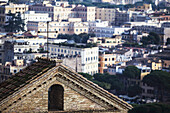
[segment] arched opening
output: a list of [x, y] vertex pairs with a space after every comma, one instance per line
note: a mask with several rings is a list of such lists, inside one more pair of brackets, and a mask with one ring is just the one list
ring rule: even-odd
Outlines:
[[64, 88], [60, 85], [57, 84], [53, 85], [49, 88], [48, 93], [48, 110], [51, 111], [60, 111], [64, 110]]

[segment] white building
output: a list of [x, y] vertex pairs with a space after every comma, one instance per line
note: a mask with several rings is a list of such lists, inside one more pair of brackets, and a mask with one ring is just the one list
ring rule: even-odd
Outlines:
[[131, 49], [129, 50], [118, 50], [114, 52], [113, 51], [113, 55], [117, 56], [116, 57], [116, 61], [117, 63], [122, 62], [126, 62], [132, 60], [133, 54], [133, 50]]
[[[49, 44], [48, 47], [49, 47], [48, 50], [50, 55], [53, 55], [65, 57], [78, 56], [80, 59], [81, 63], [80, 67], [81, 65], [81, 72], [88, 73], [92, 75], [96, 73], [98, 73], [98, 47], [93, 47], [89, 48], [81, 47], [80, 49], [80, 44], [78, 49], [78, 47], [64, 46], [57, 44]], [[72, 67], [71, 63], [70, 63], [68, 64], [67, 65], [67, 66]], [[47, 49], [46, 45], [44, 49], [47, 50]], [[74, 63], [76, 63], [75, 61]]]
[[[88, 23], [86, 22], [81, 22], [81, 19], [70, 19], [67, 21], [63, 21], [59, 22], [53, 21], [54, 22], [49, 22], [49, 31], [53, 31], [54, 32], [50, 32], [49, 35], [50, 38], [55, 38], [59, 35], [57, 34], [73, 34], [88, 33], [89, 27], [88, 28]], [[36, 22], [30, 21], [27, 26], [28, 28], [28, 30], [33, 31], [40, 31], [40, 33], [38, 33], [38, 35], [47, 36], [47, 32], [46, 34], [47, 28], [47, 23], [45, 22]], [[56, 30], [57, 32], [57, 33], [55, 32]]]
[[117, 4], [115, 5], [124, 4], [122, 5], [129, 4], [136, 4], [134, 3], [139, 2], [143, 0], [113, 0], [113, 3]]
[[127, 30], [131, 29], [130, 28], [118, 27], [109, 26], [109, 22], [107, 21], [102, 21], [99, 19], [95, 20], [97, 21], [89, 22], [89, 33], [93, 33], [97, 36], [95, 37], [112, 37], [114, 35], [120, 35]]
[[112, 26], [104, 27], [97, 27], [93, 26], [91, 27], [89, 32], [92, 33], [93, 33], [97, 36], [95, 37], [112, 37], [114, 35], [120, 35], [126, 31], [130, 29], [129, 28], [119, 27], [110, 27]]
[[25, 25], [25, 30], [27, 30], [27, 26], [26, 28], [28, 21], [35, 21], [44, 22], [51, 21], [51, 18], [50, 18], [48, 13], [35, 13], [35, 11], [26, 11], [25, 13], [21, 15], [21, 18], [24, 19]]

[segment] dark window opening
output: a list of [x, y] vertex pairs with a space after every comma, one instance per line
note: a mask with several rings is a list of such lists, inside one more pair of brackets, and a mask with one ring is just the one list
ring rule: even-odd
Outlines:
[[58, 84], [54, 85], [49, 88], [48, 95], [48, 110], [51, 111], [63, 111], [64, 109], [64, 90], [62, 86], [60, 85], [56, 85]]

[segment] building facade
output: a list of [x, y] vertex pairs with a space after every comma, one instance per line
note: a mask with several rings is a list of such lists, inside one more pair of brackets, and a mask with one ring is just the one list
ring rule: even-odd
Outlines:
[[[84, 48], [72, 47], [68, 46], [64, 46], [57, 44], [58, 45], [54, 44], [49, 44], [48, 47], [49, 47], [48, 50], [50, 55], [54, 55], [59, 56], [65, 58], [63, 57], [68, 57], [73, 58], [74, 56], [75, 60], [77, 56], [79, 58], [77, 58], [81, 63], [80, 62], [81, 66], [80, 64], [81, 67], [81, 71], [79, 72], [87, 73], [92, 75], [96, 73], [98, 73], [98, 47], [86, 48], [82, 47]], [[73, 63], [65, 62], [63, 59], [63, 63], [64, 61], [66, 65], [70, 67], [74, 67], [76, 63], [77, 62], [73, 62], [74, 66], [70, 64], [72, 64]], [[47, 50], [47, 47], [45, 46], [44, 50]]]

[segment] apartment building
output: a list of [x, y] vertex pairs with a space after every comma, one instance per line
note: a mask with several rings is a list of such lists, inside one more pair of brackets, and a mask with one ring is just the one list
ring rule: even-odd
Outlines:
[[24, 19], [25, 26], [24, 26], [26, 31], [27, 31], [27, 27], [28, 21], [37, 21], [42, 22], [40, 21], [44, 22], [51, 21], [51, 18], [50, 18], [48, 13], [35, 13], [35, 11], [27, 11], [23, 14], [21, 14], [21, 18]]
[[124, 11], [116, 11], [115, 18], [115, 26], [120, 26], [124, 24], [125, 22], [129, 22], [129, 13]]
[[156, 57], [152, 58], [149, 57], [145, 58], [135, 58], [134, 60], [127, 62], [127, 65], [133, 65], [140, 66], [145, 65], [145, 67], [150, 67], [151, 70], [161, 70], [162, 68], [162, 62], [163, 64], [162, 60]]
[[116, 10], [118, 9], [112, 8], [96, 8], [96, 19], [101, 19], [103, 21], [109, 21], [109, 25], [115, 26], [119, 26], [125, 22], [128, 22], [129, 20], [129, 14], [127, 12], [121, 11]]
[[14, 47], [13, 43], [10, 42], [3, 39], [1, 39], [0, 42], [0, 63], [4, 65], [6, 62], [11, 62], [14, 57]]
[[[49, 44], [48, 47], [49, 55], [54, 55], [62, 57], [62, 58], [67, 57], [76, 57], [74, 58], [78, 57], [79, 61], [78, 63], [82, 65], [77, 65], [82, 67], [81, 68], [79, 67], [81, 70], [80, 72], [87, 73], [92, 75], [96, 73], [98, 73], [98, 47], [90, 47], [92, 48], [85, 46], [87, 45], [78, 45], [74, 47], [72, 46], [74, 45], [66, 44], [62, 45], [58, 44]], [[65, 66], [66, 65], [69, 67], [73, 67], [75, 66], [76, 62], [77, 61], [72, 59], [71, 61], [67, 62], [65, 62]], [[47, 50], [47, 46], [46, 47], [45, 45], [44, 50]], [[74, 65], [72, 65], [73, 63]]]
[[120, 36], [115, 36], [114, 38], [102, 37], [92, 37], [88, 39], [87, 43], [97, 43], [98, 47], [99, 46], [105, 47], [112, 48], [120, 44], [122, 44], [122, 37]]
[[111, 66], [115, 64], [115, 62], [116, 56], [112, 54], [106, 54], [104, 53], [99, 55], [99, 60], [98, 69], [99, 73], [106, 73], [109, 66]]
[[109, 21], [109, 25], [115, 25], [116, 9], [110, 8], [96, 8], [96, 19], [99, 19], [103, 21]]
[[[80, 22], [82, 21], [78, 19], [78, 21], [71, 21], [75, 19], [69, 19], [68, 21], [54, 22], [56, 21], [49, 22], [49, 29], [48, 27], [49, 33], [49, 37], [51, 38], [55, 38], [59, 35], [57, 34], [73, 34], [88, 33], [89, 27], [88, 28], [88, 23], [86, 22]], [[36, 31], [41, 31], [38, 34], [38, 35], [47, 36], [47, 32], [46, 34], [47, 28], [47, 23], [45, 22], [28, 22], [28, 25], [27, 26], [28, 30], [38, 32]], [[58, 32], [55, 32], [56, 31]]]
[[81, 18], [83, 22], [84, 21], [94, 21], [95, 19], [95, 7], [86, 7], [83, 5], [68, 5], [68, 2], [55, 2], [55, 4], [53, 5], [50, 3], [46, 1], [45, 1], [41, 4], [36, 4], [29, 7], [30, 12], [31, 11], [35, 11], [37, 13], [48, 13], [49, 15], [50, 18], [51, 16], [52, 21], [56, 21], [67, 20], [70, 18]]
[[126, 31], [130, 29], [131, 28], [122, 27], [118, 27], [114, 26], [116, 27], [110, 26], [108, 25], [107, 21], [100, 21], [98, 20], [94, 22], [89, 22], [89, 33], [92, 33], [96, 35], [96, 37], [113, 37], [113, 35], [120, 35]]
[[[24, 4], [16, 4], [10, 3], [8, 4], [0, 5], [0, 25], [3, 26], [5, 23], [6, 19], [4, 18], [6, 18], [6, 14], [10, 13], [9, 12], [13, 13], [20, 12], [20, 14], [24, 14], [24, 12], [28, 10], [28, 5]], [[3, 28], [1, 28], [0, 31], [4, 31]]]
[[131, 4], [136, 4], [134, 3], [139, 2], [143, 0], [113, 0], [113, 3], [117, 4], [115, 5], [124, 4], [122, 5]]
[[29, 11], [35, 11], [35, 13], [48, 13], [50, 18], [51, 18], [52, 22], [54, 19], [54, 6], [52, 6], [52, 5], [47, 2], [49, 1], [45, 1], [41, 4], [37, 4], [31, 5], [29, 7]]
[[134, 11], [142, 11], [147, 12], [152, 11], [152, 4], [144, 4], [140, 6], [136, 6], [135, 8], [129, 8], [129, 10]]
[[76, 16], [76, 18], [80, 18], [83, 19], [81, 20], [85, 22], [88, 21], [95, 21], [95, 18], [96, 8], [91, 6], [86, 7], [83, 5], [77, 5], [73, 10], [73, 12]]
[[126, 50], [119, 50], [113, 51], [113, 55], [117, 56], [116, 57], [115, 62], [116, 64], [122, 62], [127, 62], [131, 60], [132, 60], [133, 54], [133, 52], [131, 48], [130, 50], [128, 49]]
[[10, 4], [1, 5], [0, 8], [0, 24], [3, 25], [5, 24], [5, 18], [6, 14], [10, 13], [9, 12], [13, 13], [20, 12], [21, 14], [25, 14], [23, 13], [28, 10], [28, 5], [24, 4], [18, 4], [8, 3]]

